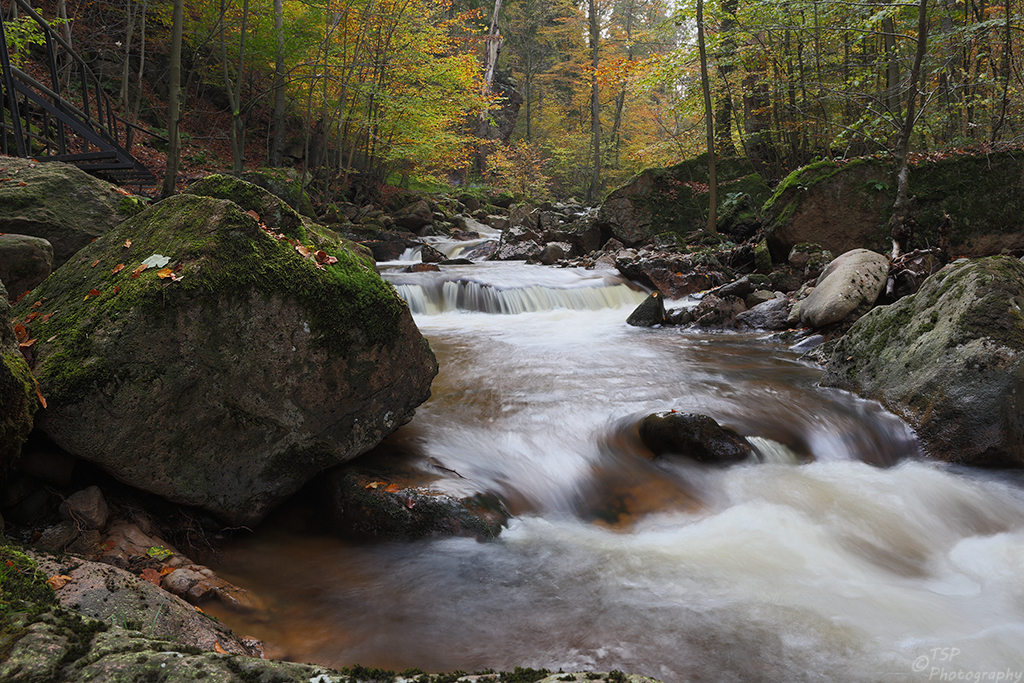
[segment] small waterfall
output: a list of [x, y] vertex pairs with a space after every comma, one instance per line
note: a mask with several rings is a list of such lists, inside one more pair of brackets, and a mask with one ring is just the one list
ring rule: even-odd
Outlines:
[[[384, 277], [390, 281], [414, 314], [434, 315], [454, 311], [465, 311], [498, 314], [514, 314], [562, 309], [575, 310], [595, 310], [639, 305], [647, 294], [612, 271], [590, 271], [579, 269], [526, 268], [521, 264], [480, 264], [472, 266], [448, 268], [439, 272], [411, 273], [383, 272]], [[525, 270], [533, 271], [529, 280], [523, 280], [521, 273]]]

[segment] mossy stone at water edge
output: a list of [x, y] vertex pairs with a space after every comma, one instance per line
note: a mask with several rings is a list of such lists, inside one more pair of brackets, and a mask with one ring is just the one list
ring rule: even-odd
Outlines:
[[1024, 264], [1010, 257], [991, 257], [973, 261], [961, 260], [949, 265], [927, 279], [916, 295], [908, 296], [891, 305], [877, 307], [858, 321], [836, 345], [821, 385], [851, 390], [865, 397], [877, 400], [913, 425], [927, 453], [950, 462], [994, 466], [1024, 466]]
[[[327, 249], [339, 262], [319, 269], [313, 259], [300, 255], [290, 242], [270, 236], [234, 202], [181, 194], [164, 201], [117, 227], [77, 254], [19, 305], [15, 313], [23, 318], [30, 310], [41, 314], [28, 326], [37, 343], [35, 372], [48, 404], [37, 425], [65, 450], [96, 463], [126, 483], [177, 502], [203, 507], [231, 523], [251, 524], [321, 470], [363, 453], [411, 417], [415, 407], [427, 398], [437, 362], [402, 301], [365, 258], [339, 246]], [[176, 277], [161, 278], [157, 267], [137, 271], [145, 259], [161, 254]]]

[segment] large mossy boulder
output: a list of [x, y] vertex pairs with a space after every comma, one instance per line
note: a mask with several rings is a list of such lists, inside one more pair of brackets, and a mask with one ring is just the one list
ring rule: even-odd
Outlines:
[[28, 159], [0, 157], [0, 233], [12, 233], [39, 237], [49, 241], [53, 248], [53, 267], [57, 268], [83, 247], [139, 210], [140, 204], [137, 199], [127, 196], [111, 184], [87, 174], [75, 166], [58, 162], [41, 163]]
[[992, 257], [973, 261], [961, 260], [949, 265], [927, 279], [918, 293], [888, 306], [877, 307], [854, 324], [836, 346], [821, 385], [853, 391], [866, 398], [875, 399], [907, 421], [916, 431], [926, 452], [938, 458], [957, 463], [991, 466], [1024, 466], [1024, 263], [1008, 257]]
[[[597, 222], [602, 231], [628, 245], [639, 244], [660, 233], [667, 232], [686, 234], [702, 227], [707, 216], [710, 196], [707, 190], [708, 176], [707, 155], [703, 155], [671, 167], [644, 170], [622, 187], [613, 191], [601, 206]], [[733, 196], [749, 195], [751, 205], [760, 205], [770, 193], [761, 176], [755, 173], [749, 160], [743, 158], [719, 159], [717, 165], [719, 208], [724, 209]]]
[[[973, 257], [1024, 251], [1024, 157], [1016, 150], [1002, 152], [966, 154], [952, 153], [914, 161], [909, 168], [908, 185], [914, 229], [909, 249], [941, 244], [940, 229], [951, 225], [948, 236], [951, 255]], [[781, 183], [763, 209], [768, 244], [776, 262], [784, 260], [792, 247], [803, 242], [813, 242], [837, 254], [856, 248], [889, 251], [890, 241], [887, 226], [896, 194], [896, 165], [888, 159], [864, 158], [843, 162], [821, 161], [796, 170]]]
[[425, 400], [438, 365], [401, 299], [364, 258], [341, 247], [318, 253], [265, 230], [234, 202], [185, 194], [167, 199], [104, 235], [69, 261], [20, 304], [16, 314], [41, 313], [29, 326], [37, 342], [35, 373], [49, 406], [36, 422], [61, 448], [97, 464], [124, 482], [179, 503], [202, 507], [230, 523], [251, 525], [321, 470], [363, 454], [412, 416], [415, 407]]

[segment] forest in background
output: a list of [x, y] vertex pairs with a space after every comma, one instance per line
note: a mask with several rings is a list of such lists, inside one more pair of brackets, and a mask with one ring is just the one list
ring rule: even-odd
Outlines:
[[[573, 196], [594, 201], [641, 169], [668, 164], [706, 152], [710, 121], [718, 156], [746, 155], [769, 182], [815, 159], [912, 152], [929, 152], [1020, 140], [1022, 120], [1021, 13], [1009, 1], [887, 3], [828, 0], [684, 0], [678, 4], [657, 0], [404, 0], [195, 0], [184, 4], [181, 91], [185, 167], [234, 172], [252, 166], [295, 166], [307, 172], [315, 197], [366, 201], [390, 185], [418, 188], [483, 185], [533, 198]], [[33, 6], [61, 32], [103, 81], [121, 117], [161, 132], [167, 128], [173, 0], [48, 0]], [[25, 63], [40, 56], [30, 24], [3, 8], [12, 57]], [[708, 101], [702, 96], [698, 33], [706, 40]], [[146, 160], [146, 146], [160, 153], [160, 144], [139, 134], [131, 151]]]

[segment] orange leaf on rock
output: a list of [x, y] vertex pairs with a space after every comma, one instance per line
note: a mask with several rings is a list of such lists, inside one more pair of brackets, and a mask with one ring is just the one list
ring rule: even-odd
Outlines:
[[98, 296], [102, 293], [97, 289], [94, 288], [89, 290], [89, 295], [94, 296]]
[[125, 268], [125, 264], [121, 263], [118, 263], [112, 270], [112, 274], [116, 274]]
[[65, 575], [56, 575], [48, 578], [46, 582], [49, 587], [55, 591], [58, 590], [68, 583], [72, 581], [72, 577]]
[[38, 341], [35, 337], [19, 344], [20, 348], [24, 349], [27, 348], [31, 348]]
[[260, 215], [254, 210], [249, 210], [245, 213], [250, 216], [252, 217], [259, 222], [260, 220]]
[[31, 308], [38, 308], [42, 306], [42, 300], [38, 300], [32, 304]]
[[397, 485], [392, 483], [388, 485], [385, 489], [386, 492], [391, 493], [396, 493], [400, 491], [401, 489]]
[[132, 245], [132, 241], [129, 237], [128, 240], [127, 238], [123, 244], [124, 249], [125, 248], [130, 248]]
[[99, 264], [100, 260], [98, 259], [92, 263], [90, 267], [95, 267]]
[[309, 257], [313, 255], [313, 252], [308, 248], [300, 244], [295, 245], [295, 250], [301, 255], [305, 257]]
[[48, 321], [54, 314], [54, 312], [52, 312], [42, 316], [39, 321], [44, 323]]
[[141, 573], [139, 577], [157, 586], [161, 585], [162, 576], [158, 570], [147, 567]]
[[120, 287], [119, 286], [115, 286], [113, 289], [113, 294], [117, 295], [120, 291]]
[[219, 641], [215, 641], [214, 646], [214, 651], [221, 654], [228, 654], [227, 650], [226, 650], [220, 645]]
[[164, 268], [156, 272], [157, 276], [162, 279], [166, 279], [172, 277], [173, 271], [169, 268]]
[[148, 268], [148, 264], [140, 264], [132, 273], [132, 278], [138, 278], [141, 273]]
[[45, 409], [47, 408], [47, 403], [45, 398], [42, 393], [37, 381], [36, 383], [36, 391], [37, 397], [41, 406]]
[[25, 317], [24, 322], [26, 324], [30, 323], [41, 315], [38, 311], [35, 311], [30, 313]]
[[29, 334], [27, 328], [19, 323], [14, 326], [15, 335], [19, 343], [23, 343], [29, 339]]

